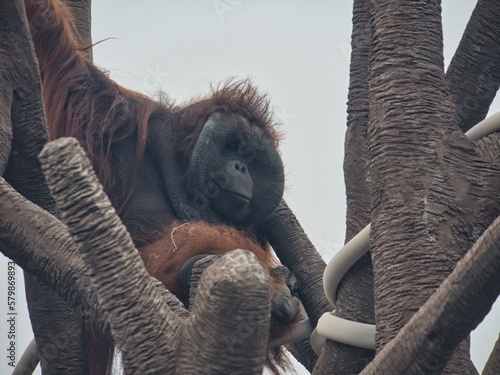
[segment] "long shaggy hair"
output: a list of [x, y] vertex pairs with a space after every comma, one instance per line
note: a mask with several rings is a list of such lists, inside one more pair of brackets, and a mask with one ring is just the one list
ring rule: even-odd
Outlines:
[[[209, 95], [194, 100], [183, 106], [176, 106], [169, 102], [161, 103], [118, 85], [92, 63], [83, 47], [79, 44], [75, 25], [68, 9], [61, 0], [24, 0], [31, 33], [39, 63], [43, 89], [43, 97], [51, 139], [70, 136], [77, 138], [85, 150], [101, 183], [119, 213], [133, 193], [135, 183], [130, 186], [123, 183], [113, 169], [113, 144], [128, 138], [135, 144], [137, 151], [133, 168], [136, 182], [146, 147], [149, 122], [154, 114], [169, 113], [180, 120], [172, 125], [171, 133], [176, 137], [176, 146], [181, 158], [188, 158], [191, 154], [204, 122], [215, 111], [238, 113], [263, 130], [276, 147], [280, 139], [280, 135], [275, 126], [267, 97], [258, 93], [249, 80], [229, 80], [213, 89]], [[186, 250], [184, 257], [213, 251], [219, 253], [238, 248], [245, 248], [254, 252], [269, 270], [278, 264], [276, 259], [270, 255], [270, 249], [254, 241], [234, 228], [224, 227], [212, 228], [202, 223], [176, 224], [166, 228], [164, 242], [155, 244], [142, 250], [145, 263], [149, 271], [174, 290], [178, 288], [175, 271], [171, 274], [167, 271], [176, 269], [182, 260], [177, 256]], [[109, 361], [112, 345], [102, 334], [89, 329], [89, 374], [101, 374], [110, 372]], [[286, 365], [281, 356], [282, 350], [270, 350], [267, 366], [274, 372], [278, 372], [279, 365]], [[153, 253], [164, 255], [158, 267], [150, 260]], [[271, 278], [271, 289], [276, 288], [278, 284]], [[171, 234], [175, 241], [175, 245], [172, 249]]]
[[[211, 94], [190, 102], [186, 106], [176, 106], [168, 102], [158, 102], [140, 93], [126, 89], [113, 81], [90, 61], [84, 47], [79, 44], [72, 16], [67, 8], [59, 1], [38, 1], [26, 1], [27, 17], [31, 20], [30, 29], [39, 61], [43, 87], [43, 96], [51, 139], [63, 137], [76, 137], [82, 145], [91, 161], [101, 183], [117, 209], [122, 208], [133, 191], [121, 191], [122, 184], [118, 184], [112, 170], [112, 144], [125, 138], [134, 137], [137, 149], [137, 156], [134, 168], [137, 177], [146, 145], [148, 133], [148, 124], [152, 115], [162, 111], [181, 114], [181, 120], [171, 132], [176, 135], [178, 148], [184, 159], [190, 156], [203, 125], [210, 115], [217, 111], [228, 111], [241, 114], [254, 124], [263, 129], [268, 137], [277, 145], [280, 137], [274, 125], [268, 98], [258, 93], [249, 80], [229, 80], [213, 89]], [[183, 110], [189, 105], [189, 111]]]
[[189, 160], [201, 132], [204, 124], [212, 114], [217, 112], [238, 114], [248, 119], [248, 121], [262, 129], [267, 137], [273, 142], [273, 146], [277, 148], [281, 139], [281, 134], [278, 130], [278, 125], [274, 120], [269, 100], [267, 96], [258, 92], [255, 87], [249, 79], [243, 80], [229, 79], [215, 87], [212, 87], [212, 92], [208, 95], [196, 98], [187, 103], [181, 107], [175, 109], [182, 114], [176, 132], [179, 136], [178, 149], [182, 154], [184, 160]]
[[160, 104], [139, 93], [125, 89], [111, 80], [90, 61], [84, 48], [79, 44], [72, 16], [68, 8], [60, 1], [35, 1], [26, 1], [26, 10], [30, 25], [30, 30], [39, 62], [43, 88], [43, 97], [49, 129], [49, 136], [53, 139], [64, 137], [74, 137], [78, 139], [92, 162], [101, 183], [115, 205], [122, 205], [131, 192], [116, 191], [111, 165], [111, 145], [115, 142], [128, 137], [134, 137], [137, 143], [138, 155], [135, 167], [137, 172], [145, 148], [147, 137], [147, 124], [152, 113], [160, 108]]
[[[188, 259], [198, 254], [222, 254], [235, 249], [243, 249], [248, 250], [255, 254], [265, 268], [269, 270], [275, 269], [280, 263], [268, 245], [263, 247], [254, 239], [232, 227], [220, 225], [211, 225], [204, 222], [174, 222], [165, 229], [161, 240], [140, 250], [141, 256], [146, 268], [150, 274], [164, 284], [166, 288], [174, 294], [187, 306], [189, 302], [189, 290], [180, 280], [179, 271]], [[293, 373], [291, 364], [286, 355], [283, 347], [276, 347], [268, 350], [266, 360], [266, 368], [272, 373], [277, 375], [285, 371]], [[290, 325], [282, 323], [271, 315], [271, 324], [270, 339], [280, 337]], [[271, 270], [272, 275], [269, 279], [271, 297], [280, 288], [286, 287], [286, 279], [281, 278]], [[299, 321], [300, 313], [294, 321]]]

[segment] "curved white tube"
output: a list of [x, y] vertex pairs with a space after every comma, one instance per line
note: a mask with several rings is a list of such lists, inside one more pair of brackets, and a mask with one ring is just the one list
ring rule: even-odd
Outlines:
[[325, 293], [331, 304], [335, 307], [336, 303], [337, 290], [341, 280], [349, 269], [353, 265], [369, 250], [369, 244], [370, 224], [369, 224], [354, 237], [340, 250], [336, 254], [330, 261], [325, 269], [323, 277], [323, 282]]
[[[370, 223], [343, 247], [330, 261], [325, 270], [323, 277], [323, 281], [325, 294], [334, 307], [336, 303], [336, 297], [339, 284], [345, 274], [363, 255], [369, 251], [369, 245]], [[334, 330], [341, 330], [344, 334], [348, 328], [350, 330], [349, 335], [354, 337], [353, 342], [358, 342], [363, 345], [349, 344], [369, 349], [375, 348], [375, 326], [369, 329], [363, 326], [352, 325], [352, 321], [347, 320], [336, 317], [335, 321], [331, 319], [333, 313], [326, 313], [320, 319], [318, 323], [318, 329], [313, 332], [311, 339], [317, 347], [312, 346], [318, 354], [325, 340], [318, 339], [317, 335], [323, 335], [327, 338], [335, 341], [344, 342], [337, 339], [337, 335]], [[500, 112], [497, 112], [477, 124], [464, 134], [471, 140], [475, 141], [500, 130]], [[332, 324], [333, 329], [319, 328], [320, 323], [324, 317], [327, 317], [324, 324]], [[345, 327], [341, 327], [344, 323]]]
[[345, 344], [362, 348], [375, 350], [375, 338], [376, 330], [374, 325], [352, 321], [337, 317], [332, 313], [326, 313], [319, 319], [317, 327], [317, 332], [321, 335], [328, 338], [333, 337], [333, 340]]
[[310, 337], [310, 343], [313, 349], [317, 356], [319, 356], [327, 338], [323, 336], [318, 333], [317, 329], [314, 329]]
[[500, 111], [494, 114], [481, 121], [464, 134], [471, 140], [475, 141], [481, 138], [496, 132], [500, 131]]
[[[336, 317], [331, 313], [325, 313], [318, 322], [318, 330], [314, 330], [308, 319], [298, 323], [294, 329], [286, 335], [286, 341], [274, 340], [269, 346], [276, 346], [291, 342], [298, 341], [310, 335], [311, 343], [316, 353], [320, 352], [326, 338], [351, 345], [369, 349], [375, 349], [375, 325], [359, 323]], [[323, 278], [323, 282], [327, 299], [335, 306], [337, 290], [341, 280], [350, 267], [356, 263], [369, 249], [369, 243], [370, 223], [341, 249], [332, 259], [327, 266]], [[477, 124], [464, 134], [471, 140], [474, 141], [500, 130], [500, 112], [497, 112]], [[34, 339], [33, 339], [16, 367], [13, 374], [26, 356], [27, 360], [32, 360], [38, 353]], [[340, 340], [348, 340], [346, 336], [352, 337], [348, 343]]]
[[15, 375], [32, 374], [40, 361], [38, 351], [34, 337], [25, 350], [23, 354], [19, 360], [12, 374]]
[[313, 332], [310, 339], [311, 345], [318, 357], [327, 338], [334, 341], [349, 345], [366, 349], [375, 350], [375, 340], [376, 330], [375, 325], [356, 322], [337, 317], [332, 313], [326, 313], [319, 319], [317, 327]]

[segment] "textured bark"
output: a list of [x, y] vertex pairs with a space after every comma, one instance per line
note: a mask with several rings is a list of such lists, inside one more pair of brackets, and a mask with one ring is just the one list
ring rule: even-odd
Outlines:
[[192, 314], [180, 345], [177, 368], [177, 374], [253, 374], [258, 375], [262, 374], [266, 354], [271, 308], [268, 272], [260, 264], [254, 254], [241, 250], [236, 250], [224, 256], [203, 272], [192, 309]]
[[40, 206], [55, 213], [53, 202], [44, 182], [40, 169], [37, 156], [48, 138], [41, 94], [41, 86], [38, 68], [32, 47], [24, 13], [24, 2], [19, 1], [5, 1], [0, 4], [0, 35], [2, 55], [0, 63], [2, 96], [2, 113], [5, 123], [1, 124], [2, 131], [12, 142], [10, 147], [4, 144], [2, 139], [2, 148], [6, 150], [11, 149], [8, 164], [5, 169], [3, 176], [13, 187], [26, 197]]
[[[448, 94], [443, 65], [440, 7], [439, 1], [414, 2], [376, 1], [372, 9], [374, 37], [371, 61], [370, 90], [370, 119], [368, 135], [370, 170], [373, 181], [373, 199], [371, 245], [375, 279], [375, 310], [377, 326], [377, 346], [379, 350], [389, 342], [441, 283], [472, 244], [499, 213], [498, 190], [498, 158], [492, 165], [487, 160], [498, 154], [498, 146], [491, 142], [492, 149], [484, 153], [480, 144], [474, 145], [463, 137], [452, 121], [454, 117], [454, 107]], [[469, 358], [468, 345], [463, 343], [442, 373], [449, 374], [470, 374], [477, 373]]]
[[218, 255], [211, 255], [203, 258], [197, 261], [193, 266], [191, 273], [190, 280], [190, 285], [189, 283], [190, 288], [189, 305], [192, 306], [194, 305], [194, 301], [197, 293], [199, 283], [206, 268], [212, 264], [221, 257]]
[[[12, 102], [12, 91], [10, 85], [5, 85], [0, 77], [1, 86], [0, 87], [0, 176], [3, 176], [6, 169], [11, 151], [13, 135], [12, 132], [12, 126], [10, 112], [10, 106]], [[0, 58], [0, 72], [3, 72], [2, 66], [4, 66], [4, 62], [2, 58]], [[5, 50], [5, 46], [1, 44], [0, 40], [0, 50]]]
[[452, 99], [455, 105], [455, 114], [457, 118], [457, 123], [463, 131], [467, 131], [475, 124], [484, 119], [497, 92], [500, 84], [500, 22], [500, 1], [479, 0], [465, 30], [458, 48], [447, 71], [447, 78]]
[[353, 6], [353, 27], [351, 41], [350, 81], [349, 85], [347, 109], [347, 127], [345, 147], [344, 172], [346, 187], [347, 209], [347, 226], [346, 243], [367, 225], [370, 223], [371, 192], [367, 160], [367, 141], [366, 137], [369, 113], [368, 97], [369, 93], [369, 60], [371, 43], [370, 0], [355, 0]]
[[[370, 165], [373, 181], [373, 203], [371, 240], [375, 278], [375, 309], [378, 329], [377, 346], [381, 348], [389, 342], [441, 281], [442, 266], [447, 260], [444, 256], [436, 262], [432, 255], [440, 253], [435, 244], [430, 243], [426, 225], [422, 221], [423, 212], [427, 215], [425, 202], [429, 200], [427, 189], [434, 178], [444, 179], [438, 174], [443, 172], [435, 164], [439, 160], [436, 150], [442, 135], [436, 119], [443, 112], [452, 118], [451, 107], [448, 103], [442, 69], [442, 41], [438, 1], [431, 2], [434, 9], [429, 9], [420, 1], [397, 6], [394, 1], [375, 2], [373, 9], [374, 39], [372, 52], [370, 86], [370, 121], [368, 134]], [[429, 130], [423, 134], [422, 126]], [[426, 280], [430, 277], [440, 280]], [[435, 82], [435, 87], [428, 87]]]
[[313, 325], [315, 325], [320, 316], [326, 311], [330, 310], [331, 306], [326, 298], [322, 285], [322, 275], [325, 267], [325, 263], [304, 232], [297, 219], [283, 200], [280, 205], [263, 226], [266, 236], [273, 247], [282, 263], [294, 273], [298, 279], [300, 298]]
[[42, 373], [57, 374], [67, 374], [68, 369], [73, 369], [75, 374], [84, 374], [83, 359], [85, 355], [85, 345], [81, 319], [48, 285], [42, 284], [30, 274], [25, 273], [25, 281], [26, 295], [29, 302], [28, 309], [41, 363]]
[[482, 375], [495, 375], [500, 373], [500, 335], [499, 338], [496, 342], [493, 350], [490, 355], [486, 364], [483, 370]]
[[91, 0], [64, 0], [70, 9], [75, 21], [76, 28], [78, 32], [79, 41], [81, 45], [87, 47], [86, 51], [90, 60], [93, 58], [92, 47], [91, 20]]
[[[371, 43], [370, 0], [355, 0], [353, 7], [353, 25], [351, 45], [350, 79], [347, 110], [348, 116], [345, 148], [344, 171], [347, 203], [346, 238], [346, 243], [370, 222], [371, 190], [368, 171], [366, 135], [369, 111], [368, 102], [368, 92], [369, 56]], [[343, 318], [361, 322], [374, 324], [373, 279], [371, 257], [368, 253], [348, 271], [339, 286], [335, 314]], [[314, 374], [329, 374], [334, 367], [337, 374], [358, 374], [374, 356], [373, 351], [341, 344], [327, 340]]]
[[411, 375], [428, 374], [440, 374], [447, 361], [452, 355], [454, 350], [482, 320], [490, 310], [500, 292], [500, 217], [498, 217], [459, 263], [456, 268], [426, 303], [392, 341], [388, 343], [362, 373], [363, 375], [376, 374], [392, 375], [405, 374]]
[[[88, 267], [84, 262], [75, 244], [64, 225], [53, 216], [27, 200], [10, 187], [4, 180], [0, 178], [0, 212], [11, 214], [0, 216], [0, 230], [4, 235], [2, 239], [2, 249], [5, 255], [13, 259], [25, 270], [36, 276], [37, 280], [42, 281], [56, 291], [79, 316], [83, 316], [98, 326], [107, 335], [111, 337], [108, 323], [104, 321], [98, 311], [97, 298], [93, 288], [88, 287], [90, 282], [86, 271]], [[182, 318], [186, 318], [188, 314], [180, 302], [155, 279], [151, 278], [166, 305]], [[47, 331], [48, 336], [59, 339], [55, 342], [51, 342], [48, 350], [54, 349], [54, 345], [65, 345], [64, 334], [55, 334], [46, 327], [43, 331]], [[46, 308], [47, 304], [34, 296], [36, 302]], [[16, 249], [23, 249], [22, 253]]]
[[[99, 320], [95, 312], [97, 304], [96, 297], [92, 289], [88, 288], [89, 280], [86, 272], [87, 267], [68, 231], [66, 226], [46, 211], [24, 198], [2, 179], [0, 179], [0, 212], [9, 214], [0, 215], [0, 231], [4, 234], [1, 241], [3, 254], [11, 258], [27, 272], [52, 288], [74, 310], [79, 314], [97, 323]], [[44, 309], [49, 305], [41, 298], [34, 294], [33, 299], [34, 304], [40, 303]]]
[[[300, 298], [313, 327], [324, 312], [331, 311], [332, 307], [325, 296], [322, 284], [322, 277], [326, 265], [304, 232], [297, 219], [283, 200], [276, 210], [262, 226], [263, 231], [282, 263], [294, 273], [298, 281]], [[311, 372], [317, 359], [309, 344], [302, 343], [292, 351], [294, 355], [298, 353], [297, 359]]]
[[[268, 274], [253, 254], [241, 250], [228, 253], [205, 271], [201, 279], [193, 307], [193, 314], [188, 318], [165, 303], [164, 296], [170, 292], [159, 293], [158, 284], [151, 280], [130, 237], [102, 189], [83, 150], [75, 139], [62, 138], [48, 144], [40, 155], [42, 165], [49, 187], [61, 214], [89, 269], [89, 275], [103, 317], [109, 325], [113, 340], [121, 352], [126, 372], [133, 374], [200, 374], [260, 374], [263, 370], [268, 337], [270, 313], [270, 296]], [[220, 353], [229, 351], [230, 355], [221, 357]]]
[[[48, 139], [40, 88], [41, 86], [37, 63], [32, 47], [26, 22], [23, 1], [4, 1], [0, 3], [0, 49], [2, 53], [0, 64], [1, 72], [0, 76], [2, 95], [0, 114], [2, 121], [0, 133], [0, 170], [5, 178], [13, 187], [27, 198], [44, 209], [54, 213], [55, 209], [43, 179], [36, 156]], [[83, 358], [83, 338], [81, 334], [81, 323], [69, 308], [51, 289], [37, 283], [30, 275], [25, 274], [26, 288], [31, 321], [37, 342], [45, 348], [41, 352], [42, 369], [50, 374], [81, 373]], [[2, 241], [0, 245], [2, 251], [21, 252], [22, 248], [5, 249], [6, 243]], [[5, 164], [5, 156], [10, 157], [6, 168]], [[52, 328], [54, 332], [44, 329], [48, 327]], [[5, 143], [12, 141], [11, 146]]]
[[176, 338], [181, 327], [180, 320], [172, 310], [166, 309], [160, 295], [151, 280], [129, 235], [102, 189], [85, 154], [75, 139], [61, 139], [47, 144], [40, 156], [44, 173], [51, 192], [60, 211], [61, 220], [65, 223], [89, 267], [89, 275], [105, 320], [109, 322], [112, 335], [117, 346], [121, 351], [125, 368], [133, 373], [149, 374], [174, 373], [176, 343], [170, 338]]

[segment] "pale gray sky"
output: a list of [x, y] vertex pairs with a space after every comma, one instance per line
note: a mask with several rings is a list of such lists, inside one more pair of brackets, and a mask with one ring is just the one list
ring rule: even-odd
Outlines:
[[[351, 1], [246, 0], [150, 1], [139, 2], [131, 0], [93, 0], [93, 41], [113, 37], [93, 48], [95, 63], [110, 71], [112, 77], [124, 86], [154, 95], [160, 88], [179, 103], [209, 91], [209, 83], [218, 83], [229, 77], [252, 78], [256, 85], [270, 96], [277, 116], [281, 120], [285, 139], [281, 147], [287, 178], [286, 198], [313, 242], [328, 261], [343, 244], [345, 227], [345, 194], [342, 169], [346, 115], [352, 6]], [[471, 0], [444, 0], [443, 11], [446, 62], [450, 60], [459, 41], [474, 4]], [[500, 329], [500, 307], [498, 303], [486, 321], [473, 335], [473, 356], [478, 368], [482, 369]], [[17, 328], [19, 335], [16, 345], [18, 358], [31, 338], [28, 318], [24, 307], [20, 275], [17, 292], [18, 321]], [[7, 342], [6, 302], [0, 308], [0, 343]], [[0, 299], [6, 301], [6, 277], [0, 279]], [[4, 354], [0, 358], [0, 373], [10, 374]], [[1, 269], [7, 270], [6, 260], [0, 260]], [[493, 112], [500, 110], [500, 105], [495, 103]]]

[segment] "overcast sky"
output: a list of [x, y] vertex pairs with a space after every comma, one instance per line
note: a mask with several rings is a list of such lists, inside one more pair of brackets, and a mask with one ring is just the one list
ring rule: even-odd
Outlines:
[[[230, 77], [251, 78], [261, 91], [269, 95], [285, 136], [281, 149], [286, 171], [286, 198], [311, 239], [327, 261], [343, 245], [345, 229], [345, 194], [342, 170], [348, 82], [352, 6], [351, 1], [234, 0], [174, 1], [93, 0], [93, 41], [111, 38], [94, 47], [94, 60], [99, 66], [108, 70], [113, 78], [126, 87], [154, 95], [161, 90], [180, 103], [198, 95], [209, 92], [210, 84], [216, 84]], [[451, 59], [475, 3], [469, 0], [445, 0], [443, 4], [443, 12], [446, 62]], [[498, 305], [480, 329], [473, 334], [473, 356], [478, 368], [482, 368], [500, 329], [500, 309]], [[18, 273], [18, 314], [17, 329], [20, 336], [17, 344], [18, 358], [31, 338], [29, 323], [21, 302], [23, 295], [20, 273]], [[7, 341], [6, 302], [0, 313], [0, 343]], [[3, 349], [0, 358], [0, 373], [10, 374]], [[0, 299], [6, 301], [6, 277], [0, 279]], [[7, 269], [7, 261], [1, 260], [0, 269]], [[500, 106], [495, 103], [493, 112], [499, 111]]]

